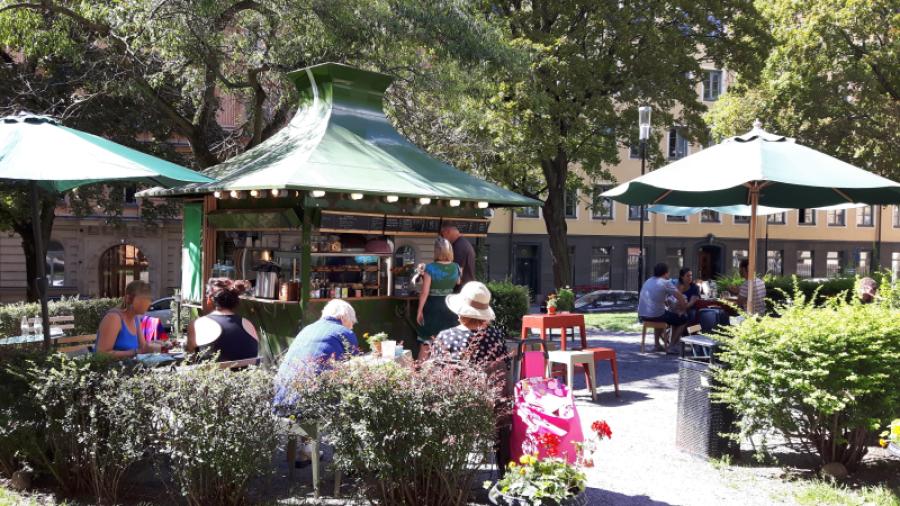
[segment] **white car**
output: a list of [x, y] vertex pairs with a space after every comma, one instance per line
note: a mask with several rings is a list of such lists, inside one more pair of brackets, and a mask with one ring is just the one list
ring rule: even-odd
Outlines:
[[152, 303], [146, 314], [148, 316], [158, 318], [167, 332], [171, 330], [173, 313], [171, 307], [173, 299], [172, 297], [166, 297], [157, 300]]

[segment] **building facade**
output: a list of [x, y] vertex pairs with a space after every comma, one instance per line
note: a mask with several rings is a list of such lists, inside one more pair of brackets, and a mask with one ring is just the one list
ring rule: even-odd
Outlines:
[[[822, 278], [844, 273], [866, 273], [878, 265], [900, 275], [900, 209], [896, 206], [870, 206], [861, 208], [831, 211], [817, 210], [791, 211], [759, 220], [758, 270], [778, 274]], [[638, 276], [640, 207], [624, 205], [596, 197], [613, 184], [597, 184], [588, 194], [572, 191], [566, 197], [568, 239], [574, 284], [581, 291], [606, 288], [638, 290]], [[688, 218], [648, 213], [645, 223], [645, 260], [648, 272], [656, 262], [666, 262], [672, 270], [690, 266], [698, 279], [710, 279], [736, 270], [739, 261], [748, 256], [749, 218], [706, 212]], [[497, 210], [481, 253], [487, 275], [492, 279], [510, 279], [517, 283], [529, 286], [534, 294], [541, 295], [555, 290], [550, 252], [546, 228], [539, 209]], [[676, 124], [664, 132], [660, 147], [671, 162], [703, 148], [683, 139]], [[619, 183], [640, 176], [639, 150], [622, 147], [620, 154], [621, 163], [610, 170]], [[727, 72], [708, 68], [698, 92], [706, 103], [713, 103], [726, 88]]]

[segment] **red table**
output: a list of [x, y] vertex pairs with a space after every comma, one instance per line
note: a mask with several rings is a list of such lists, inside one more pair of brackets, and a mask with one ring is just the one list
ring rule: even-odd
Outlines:
[[569, 313], [559, 313], [554, 315], [544, 314], [535, 314], [525, 315], [522, 320], [521, 339], [527, 338], [529, 329], [538, 329], [541, 339], [546, 340], [548, 336], [547, 330], [554, 329], [561, 329], [561, 339], [560, 350], [566, 350], [567, 329], [572, 328], [574, 337], [574, 328], [579, 328], [580, 330], [582, 349], [586, 349], [587, 345], [585, 323], [583, 314]]

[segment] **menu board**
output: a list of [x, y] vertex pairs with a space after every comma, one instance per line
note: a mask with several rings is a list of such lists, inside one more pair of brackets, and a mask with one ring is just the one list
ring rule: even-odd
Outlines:
[[441, 224], [441, 218], [431, 217], [397, 216], [388, 215], [385, 219], [384, 225], [384, 234], [412, 235], [435, 235], [439, 233]]
[[461, 234], [467, 236], [486, 236], [489, 228], [489, 220], [483, 219], [444, 219], [443, 224], [456, 226]]
[[385, 226], [385, 216], [369, 214], [326, 211], [322, 211], [319, 228], [319, 232], [345, 233], [364, 233], [381, 234]]

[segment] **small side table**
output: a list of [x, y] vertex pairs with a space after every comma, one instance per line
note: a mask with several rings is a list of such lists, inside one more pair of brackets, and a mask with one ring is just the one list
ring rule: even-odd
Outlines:
[[586, 368], [589, 374], [588, 385], [591, 395], [593, 401], [596, 401], [596, 370], [593, 351], [571, 351], [557, 350], [559, 351], [549, 351], [547, 363], [547, 376], [550, 377], [553, 363], [558, 363], [566, 365], [566, 381], [570, 394], [574, 396], [573, 392], [574, 380], [574, 370], [577, 364]]
[[544, 314], [533, 314], [525, 315], [522, 320], [521, 339], [527, 338], [529, 329], [538, 329], [541, 340], [547, 341], [547, 331], [551, 329], [561, 329], [561, 335], [560, 350], [566, 350], [567, 330], [578, 328], [580, 333], [582, 348], [587, 348], [587, 342], [584, 315], [576, 313], [559, 313], [554, 315]]

